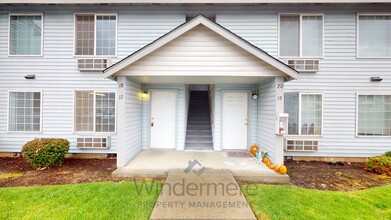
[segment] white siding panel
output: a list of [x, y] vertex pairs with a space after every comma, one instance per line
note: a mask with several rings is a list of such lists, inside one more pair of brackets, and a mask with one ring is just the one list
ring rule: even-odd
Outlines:
[[141, 93], [142, 95], [141, 85], [127, 79], [126, 78], [125, 89], [125, 118], [123, 119], [119, 118], [118, 120], [125, 120], [125, 137], [124, 144], [125, 142], [125, 147], [123, 151], [124, 155], [121, 155], [124, 159], [125, 162], [129, 162], [142, 148], [142, 140], [141, 136], [142, 124], [142, 111], [141, 113], [142, 100]]
[[[71, 153], [117, 153], [117, 134], [111, 134], [111, 146], [108, 150], [76, 149], [76, 138], [80, 135], [73, 133], [73, 102], [74, 90], [83, 89], [116, 91], [116, 82], [103, 78], [102, 72], [81, 72], [76, 69], [77, 60], [74, 56], [74, 13], [85, 12], [95, 13], [93, 12], [118, 13], [118, 20], [117, 57], [111, 58], [111, 63], [116, 62], [173, 29], [184, 21], [184, 14], [173, 10], [150, 12], [143, 9], [129, 7], [125, 10], [121, 7], [105, 7], [105, 8], [78, 6], [68, 6], [60, 9], [56, 6], [28, 6], [16, 8], [6, 7], [0, 9], [0, 107], [0, 152], [19, 152], [24, 143], [35, 138], [44, 137], [52, 137], [67, 138], [71, 143]], [[42, 12], [44, 16], [43, 49], [43, 57], [8, 57], [8, 14], [19, 12]], [[17, 89], [23, 90], [30, 88], [41, 89], [43, 93], [42, 116], [42, 133], [7, 133], [7, 98], [8, 90]], [[131, 124], [127, 127], [133, 132], [128, 141], [133, 142], [139, 128]], [[28, 74], [36, 74], [36, 80], [27, 80], [23, 78]], [[138, 109], [131, 109], [129, 115], [137, 114]], [[133, 155], [130, 149], [127, 156]], [[135, 146], [140, 142], [134, 141]], [[99, 134], [87, 134], [91, 135], [101, 135]]]
[[251, 54], [245, 51], [203, 25], [199, 25], [176, 39], [137, 61], [119, 72], [122, 75], [145, 76], [152, 76], [167, 75], [174, 76], [178, 75], [195, 76], [226, 76], [230, 75], [235, 76], [239, 75], [246, 76], [268, 76], [283, 75], [280, 71]]
[[258, 85], [258, 91], [259, 97], [257, 102], [258, 106], [258, 128], [257, 132], [258, 138], [258, 144], [261, 150], [268, 150], [268, 156], [272, 161], [276, 161], [276, 144], [275, 125], [276, 109], [275, 78], [263, 83]]

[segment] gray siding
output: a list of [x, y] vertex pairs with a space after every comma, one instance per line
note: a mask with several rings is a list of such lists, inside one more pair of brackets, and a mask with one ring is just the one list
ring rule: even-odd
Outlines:
[[275, 79], [271, 79], [258, 85], [258, 91], [259, 97], [257, 102], [258, 106], [257, 117], [258, 115], [258, 127], [257, 132], [258, 144], [261, 150], [265, 150], [268, 151], [268, 155], [270, 159], [274, 162], [276, 158], [276, 144], [275, 125], [276, 109]]
[[[5, 6], [0, 9], [0, 62], [1, 66], [0, 79], [0, 152], [18, 152], [24, 143], [32, 139], [40, 137], [54, 137], [67, 138], [71, 143], [71, 153], [117, 153], [117, 133], [111, 133], [111, 146], [108, 150], [76, 149], [76, 139], [79, 135], [74, 133], [73, 124], [73, 102], [74, 90], [83, 89], [88, 89], [116, 91], [116, 82], [103, 78], [101, 72], [79, 72], [76, 67], [77, 59], [73, 56], [74, 26], [74, 13], [83, 12], [93, 12], [118, 13], [118, 20], [117, 57], [111, 58], [111, 63], [116, 62], [176, 27], [184, 21], [184, 14], [173, 10], [150, 12], [143, 8], [131, 7], [125, 10], [121, 7], [107, 7], [103, 8], [80, 6], [76, 7], [70, 6], [61, 6], [61, 10], [56, 6], [45, 6], [11, 7]], [[43, 34], [43, 57], [8, 57], [8, 19], [9, 13], [19, 13], [43, 12]], [[7, 132], [7, 102], [8, 90], [22, 90], [31, 88], [42, 89], [42, 133], [15, 133]], [[36, 80], [24, 80], [25, 74], [36, 74]], [[99, 135], [91, 133], [85, 136]]]
[[[356, 5], [348, 8], [344, 6], [339, 7], [333, 6], [315, 6], [293, 7], [281, 6], [280, 10], [268, 10], [232, 12], [223, 12], [218, 17], [218, 22], [235, 33], [258, 46], [274, 56], [278, 55], [278, 13], [287, 12], [302, 13], [324, 13], [324, 56], [320, 61], [320, 71], [316, 73], [301, 73], [299, 80], [285, 83], [285, 92], [318, 92], [323, 93], [323, 123], [323, 135], [319, 137], [307, 137], [306, 138], [319, 140], [319, 150], [315, 152], [285, 152], [284, 156], [331, 156], [354, 157], [366, 157], [380, 154], [391, 149], [391, 137], [356, 137], [356, 93], [376, 92], [389, 93], [391, 86], [391, 59], [364, 59], [356, 58], [356, 17], [359, 12], [366, 13], [370, 12], [385, 13], [391, 13], [391, 7], [379, 6], [364, 6]], [[372, 76], [381, 76], [384, 80], [379, 83], [371, 83], [368, 79]], [[259, 119], [258, 130], [265, 129], [261, 119]], [[263, 140], [260, 136], [257, 141], [262, 144]], [[301, 139], [305, 137], [288, 137]]]

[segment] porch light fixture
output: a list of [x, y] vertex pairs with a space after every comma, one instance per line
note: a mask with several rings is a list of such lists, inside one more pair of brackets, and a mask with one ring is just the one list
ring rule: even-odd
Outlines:
[[25, 75], [24, 78], [27, 79], [35, 79], [35, 75], [31, 74], [27, 74], [29, 75]]
[[258, 95], [254, 93], [253, 95], [252, 93], [252, 98], [253, 100], [257, 100], [258, 99]]
[[381, 77], [371, 77], [370, 80], [372, 82], [379, 82], [383, 80]]
[[148, 96], [148, 92], [144, 91], [142, 94], [142, 98], [147, 98]]

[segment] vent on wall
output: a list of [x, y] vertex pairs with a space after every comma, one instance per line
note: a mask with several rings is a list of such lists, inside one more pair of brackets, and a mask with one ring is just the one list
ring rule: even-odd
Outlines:
[[106, 136], [104, 137], [78, 137], [77, 140], [77, 148], [87, 148], [104, 149], [109, 148], [110, 142], [110, 136]]
[[78, 64], [77, 66], [80, 71], [87, 71], [102, 70], [107, 68], [108, 60], [104, 58], [79, 58], [78, 60]]
[[319, 60], [313, 59], [291, 59], [287, 61], [289, 66], [300, 72], [317, 72], [319, 69]]
[[318, 141], [316, 140], [298, 140], [286, 139], [285, 146], [285, 150], [288, 151], [317, 151], [318, 149]]

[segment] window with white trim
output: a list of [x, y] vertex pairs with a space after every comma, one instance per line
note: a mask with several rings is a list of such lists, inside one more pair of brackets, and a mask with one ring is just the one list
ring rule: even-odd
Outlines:
[[323, 15], [310, 15], [290, 14], [280, 15], [279, 38], [279, 56], [286, 57], [308, 57], [315, 58], [322, 57], [323, 51]]
[[115, 102], [115, 92], [102, 92], [96, 91], [90, 90], [92, 91], [75, 91], [75, 132], [115, 132], [116, 119], [115, 112], [116, 103]]
[[360, 136], [391, 136], [391, 95], [358, 95], [357, 135]]
[[322, 135], [322, 94], [296, 93], [285, 93], [284, 102], [284, 112], [289, 114], [288, 129], [288, 135]]
[[30, 131], [35, 132], [39, 132], [41, 128], [40, 126], [41, 118], [41, 92], [9, 92], [9, 107], [8, 130], [11, 131], [24, 131], [28, 132]]
[[374, 58], [391, 57], [391, 14], [389, 15], [358, 15], [358, 56], [365, 58], [365, 57]]
[[94, 14], [76, 14], [75, 17], [76, 20], [75, 25], [76, 25], [75, 30], [76, 30], [75, 37], [75, 55], [98, 56], [116, 56], [116, 39], [117, 19], [116, 15]]
[[14, 15], [10, 15], [9, 51], [9, 55], [14, 55], [37, 56], [41, 55], [42, 51], [42, 15]]

